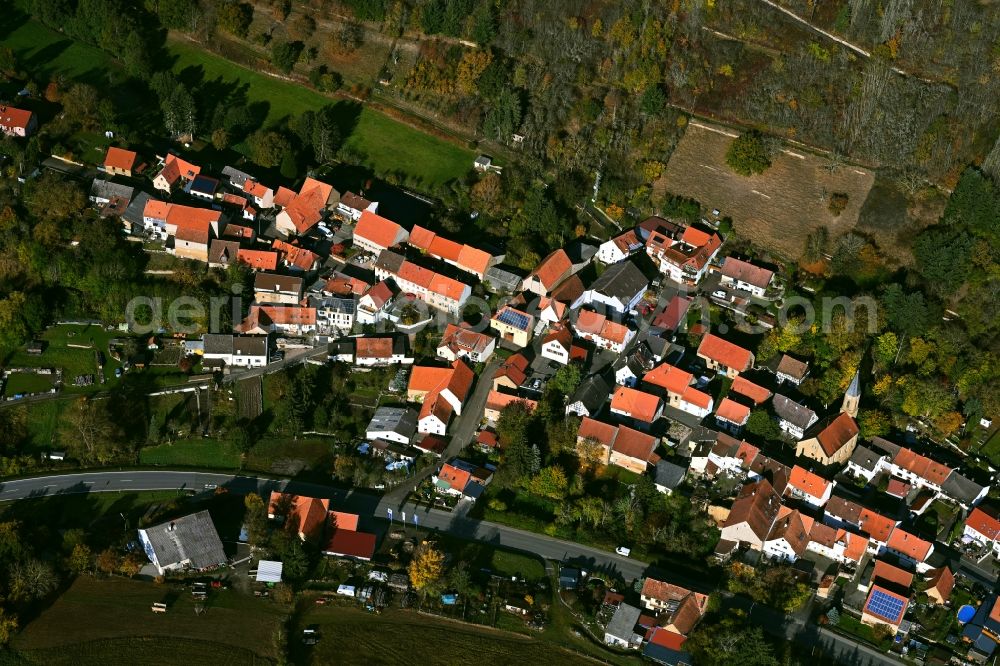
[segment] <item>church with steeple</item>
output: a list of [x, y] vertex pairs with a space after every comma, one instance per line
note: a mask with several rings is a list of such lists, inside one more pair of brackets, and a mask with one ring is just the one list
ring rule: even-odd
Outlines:
[[807, 438], [799, 441], [796, 447], [796, 455], [812, 459], [823, 465], [842, 464], [850, 458], [857, 444], [859, 429], [855, 420], [859, 412], [860, 394], [860, 374], [856, 372], [844, 396], [839, 414], [831, 418], [823, 419], [812, 428]]

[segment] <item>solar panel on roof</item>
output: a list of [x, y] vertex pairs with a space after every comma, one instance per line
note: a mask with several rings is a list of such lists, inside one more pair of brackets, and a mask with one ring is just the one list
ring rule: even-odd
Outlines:
[[895, 620], [901, 616], [905, 601], [893, 596], [879, 590], [874, 590], [866, 606], [866, 610], [874, 614], [887, 619]]
[[501, 322], [518, 328], [524, 330], [528, 328], [528, 316], [522, 313], [509, 309], [505, 309], [498, 314], [497, 319]]

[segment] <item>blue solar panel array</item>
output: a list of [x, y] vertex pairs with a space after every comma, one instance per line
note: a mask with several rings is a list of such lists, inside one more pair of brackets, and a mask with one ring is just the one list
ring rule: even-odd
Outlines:
[[874, 590], [872, 593], [867, 605], [866, 610], [877, 616], [894, 621], [901, 616], [905, 601], [896, 597], [887, 594], [879, 590]]
[[522, 330], [527, 330], [529, 323], [528, 315], [509, 309], [505, 309], [499, 313], [498, 317], [497, 317], [500, 322], [513, 326]]

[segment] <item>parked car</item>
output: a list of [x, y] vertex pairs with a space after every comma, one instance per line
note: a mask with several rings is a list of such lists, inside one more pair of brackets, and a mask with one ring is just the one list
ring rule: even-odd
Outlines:
[[616, 554], [626, 557], [630, 557], [630, 548], [622, 546], [620, 546], [616, 548]]

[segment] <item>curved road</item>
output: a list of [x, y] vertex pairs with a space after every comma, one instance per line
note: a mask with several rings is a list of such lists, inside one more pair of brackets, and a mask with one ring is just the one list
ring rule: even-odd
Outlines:
[[[405, 511], [408, 524], [414, 524], [414, 515], [420, 527], [450, 533], [458, 537], [534, 553], [548, 560], [571, 561], [591, 572], [616, 573], [626, 580], [641, 578], [649, 567], [646, 563], [593, 548], [539, 534], [465, 517], [460, 511], [453, 513], [386, 500], [372, 494], [291, 480], [204, 472], [159, 470], [131, 470], [127, 471], [99, 471], [37, 477], [0, 481], [0, 502], [59, 495], [99, 492], [127, 492], [167, 490], [205, 492], [220, 486], [240, 495], [254, 491], [265, 495], [274, 489], [336, 500], [341, 508], [359, 513], [366, 529], [385, 532], [389, 508], [393, 510], [394, 524], [398, 525]], [[750, 603], [749, 599], [724, 593], [726, 606], [748, 610], [751, 621], [770, 633], [788, 640], [794, 640], [830, 655], [868, 666], [886, 666], [901, 663], [889, 656], [811, 624], [803, 618], [790, 616]], [[677, 580], [698, 590], [699, 585], [693, 581]]]

